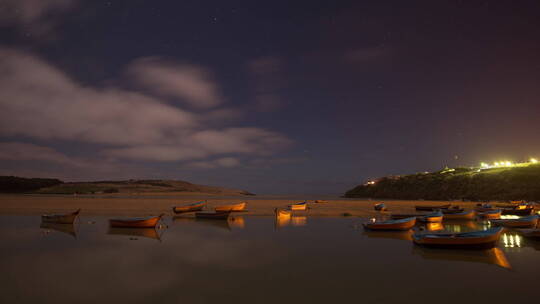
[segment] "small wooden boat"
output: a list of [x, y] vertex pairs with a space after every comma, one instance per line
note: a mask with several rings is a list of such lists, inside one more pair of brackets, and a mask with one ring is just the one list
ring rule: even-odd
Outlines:
[[415, 206], [415, 209], [418, 211], [434, 211], [438, 209], [446, 209], [450, 208], [451, 204], [446, 204], [444, 205], [440, 205], [436, 206], [430, 205], [432, 206], [425, 206], [419, 205]]
[[387, 208], [385, 204], [383, 203], [379, 203], [374, 205], [374, 209], [377, 211], [387, 211]]
[[221, 212], [215, 211], [217, 212], [196, 212], [195, 214], [196, 218], [203, 219], [213, 219], [226, 220], [229, 218], [231, 211], [219, 211]]
[[305, 202], [299, 202], [301, 203], [297, 203], [289, 205], [289, 210], [294, 211], [303, 211], [307, 209], [307, 203]]
[[225, 205], [216, 206], [214, 209], [216, 212], [216, 213], [223, 212], [238, 212], [245, 211], [246, 209], [247, 203], [245, 202], [240, 202], [242, 203]]
[[364, 229], [375, 230], [408, 230], [415, 226], [416, 221], [416, 217], [411, 217], [409, 218], [400, 219], [396, 220], [378, 221], [373, 220], [373, 222], [363, 223]]
[[330, 203], [328, 201], [324, 200], [316, 200], [313, 202], [317, 204], [322, 203]]
[[474, 219], [475, 215], [475, 211], [471, 210], [469, 211], [465, 211], [457, 213], [454, 213], [444, 214], [444, 219], [447, 220], [470, 220]]
[[292, 216], [292, 212], [290, 210], [286, 210], [278, 208], [275, 208], [274, 212], [276, 217], [281, 218], [290, 218]]
[[190, 204], [183, 206], [175, 206], [172, 208], [174, 213], [178, 214], [183, 213], [191, 212], [202, 211], [202, 210], [206, 204], [206, 201], [202, 201], [198, 202]]
[[482, 231], [478, 231], [458, 233], [417, 233], [413, 234], [413, 242], [418, 245], [434, 247], [444, 247], [467, 248], [491, 248], [496, 245], [504, 228], [501, 227], [497, 227]]
[[136, 228], [154, 228], [163, 216], [162, 214], [158, 216], [142, 217], [135, 218], [115, 219], [109, 219], [110, 227]]
[[73, 223], [78, 217], [81, 210], [82, 209], [78, 209], [78, 210], [72, 213], [64, 214], [53, 214], [43, 215], [41, 216], [42, 222], [61, 224], [73, 224]]
[[442, 222], [444, 216], [442, 212], [438, 211], [433, 213], [421, 216], [418, 216], [417, 219], [418, 221], [428, 223], [438, 223]]
[[476, 212], [478, 216], [487, 219], [496, 219], [500, 218], [502, 211], [499, 209], [493, 209], [495, 210], [490, 210], [482, 212]]
[[533, 214], [534, 210], [534, 207], [532, 206], [526, 206], [528, 207], [518, 209], [516, 208], [505, 208], [501, 209], [503, 215], [512, 215], [525, 216]]
[[490, 211], [497, 210], [499, 209], [495, 208], [490, 204], [477, 204], [474, 210], [477, 212], [486, 212]]
[[531, 229], [519, 229], [518, 231], [525, 237], [532, 238], [536, 238], [540, 239], [540, 228], [535, 228]]
[[533, 215], [531, 216], [523, 217], [515, 219], [494, 219], [490, 220], [490, 223], [497, 226], [501, 226], [511, 228], [527, 228], [536, 227], [538, 222], [538, 215]]

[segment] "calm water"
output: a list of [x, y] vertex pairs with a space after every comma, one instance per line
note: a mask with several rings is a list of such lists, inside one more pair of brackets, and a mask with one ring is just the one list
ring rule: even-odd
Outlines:
[[[439, 303], [516, 303], [537, 298], [540, 255], [540, 242], [525, 239], [511, 232], [504, 235], [498, 248], [485, 251], [455, 251], [440, 249], [425, 249], [414, 246], [407, 233], [365, 233], [358, 218], [295, 218], [290, 222], [277, 223], [271, 217], [247, 217], [230, 223], [179, 218], [165, 218], [168, 228], [159, 230], [109, 230], [105, 217], [83, 217], [73, 230], [60, 227], [40, 227], [40, 218], [35, 216], [1, 216], [0, 221], [0, 270], [0, 303], [110, 303], [114, 301], [124, 303], [293, 303], [336, 303], [353, 302], [376, 303], [433, 301]], [[450, 230], [473, 230], [472, 224], [461, 223], [447, 226]]]

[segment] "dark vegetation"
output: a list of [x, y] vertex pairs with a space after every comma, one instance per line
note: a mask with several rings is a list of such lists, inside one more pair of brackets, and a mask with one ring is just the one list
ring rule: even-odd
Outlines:
[[0, 193], [27, 193], [50, 194], [100, 194], [123, 193], [131, 194], [136, 193], [190, 192], [230, 195], [254, 195], [246, 191], [217, 187], [198, 185], [183, 181], [167, 180], [134, 180], [112, 181], [76, 182], [63, 182], [57, 179], [24, 178], [11, 176], [0, 177]]
[[456, 168], [455, 171], [445, 170], [429, 173], [421, 173], [409, 175], [384, 177], [378, 180], [372, 185], [360, 185], [346, 192], [345, 197], [401, 199], [450, 200], [465, 200], [476, 201], [499, 200], [517, 200], [540, 201], [540, 164], [523, 167], [495, 168], [477, 172], [478, 168]]
[[30, 192], [35, 191], [42, 188], [56, 185], [64, 183], [62, 181], [57, 179], [39, 178], [26, 178], [11, 176], [0, 176], [0, 193], [19, 193]]

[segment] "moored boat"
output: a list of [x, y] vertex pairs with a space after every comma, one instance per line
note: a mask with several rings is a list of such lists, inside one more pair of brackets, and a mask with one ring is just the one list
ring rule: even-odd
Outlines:
[[385, 204], [383, 203], [378, 203], [374, 205], [374, 209], [377, 211], [387, 211], [387, 208]]
[[231, 211], [224, 211], [216, 212], [218, 211], [214, 212], [196, 212], [195, 214], [196, 218], [205, 219], [215, 219], [226, 220], [229, 218]]
[[438, 223], [442, 222], [444, 214], [440, 211], [438, 211], [433, 213], [424, 215], [422, 216], [418, 216], [417, 219], [418, 221], [428, 223]]
[[494, 209], [492, 210], [491, 210], [480, 212], [477, 211], [476, 214], [480, 217], [487, 219], [496, 219], [500, 218], [502, 211], [499, 209]]
[[446, 204], [442, 205], [437, 205], [439, 206], [429, 205], [424, 206], [422, 205], [416, 205], [415, 208], [418, 211], [434, 211], [438, 209], [446, 209], [450, 208], [451, 204]]
[[362, 223], [365, 229], [374, 230], [408, 230], [415, 226], [416, 221], [416, 217], [411, 217], [409, 218], [400, 219], [396, 220], [376, 221], [366, 223]]
[[302, 211], [307, 209], [307, 203], [305, 202], [299, 202], [301, 203], [297, 203], [289, 205], [289, 209], [292, 211]]
[[465, 211], [457, 213], [452, 213], [444, 214], [444, 219], [447, 220], [470, 220], [474, 219], [475, 215], [475, 211], [471, 210], [467, 211]]
[[160, 220], [164, 216], [162, 214], [158, 216], [140, 217], [136, 218], [114, 219], [110, 219], [109, 222], [111, 227], [135, 228], [150, 228], [155, 227]]
[[219, 212], [238, 212], [245, 211], [246, 209], [247, 203], [245, 202], [240, 202], [242, 203], [224, 205], [216, 206], [214, 209], [216, 213]]
[[456, 214], [464, 212], [466, 210], [463, 208], [459, 208], [459, 206], [455, 206], [454, 208], [444, 209], [439, 210], [445, 215], [450, 214]]
[[172, 207], [174, 213], [178, 214], [183, 213], [191, 212], [202, 211], [202, 210], [206, 204], [206, 201], [202, 201], [198, 202], [190, 204], [183, 206], [176, 206]]
[[525, 216], [533, 214], [534, 210], [534, 207], [532, 206], [527, 206], [523, 208], [505, 208], [501, 209], [503, 215], [518, 215]]
[[74, 212], [66, 214], [49, 214], [43, 215], [41, 216], [42, 222], [61, 224], [73, 224], [74, 222], [78, 217], [81, 210], [82, 209], [79, 209]]
[[536, 227], [538, 222], [538, 215], [531, 215], [533, 216], [529, 216], [513, 219], [494, 219], [490, 220], [490, 223], [494, 225], [507, 227], [510, 228], [527, 228]]
[[444, 247], [467, 248], [491, 248], [495, 246], [504, 228], [500, 227], [496, 227], [487, 230], [458, 233], [425, 233], [425, 232], [413, 234], [413, 242], [418, 245], [433, 247]]

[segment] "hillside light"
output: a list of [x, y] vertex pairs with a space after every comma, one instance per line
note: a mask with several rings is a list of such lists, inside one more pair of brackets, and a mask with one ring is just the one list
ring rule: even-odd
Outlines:
[[499, 162], [494, 162], [494, 166], [498, 166], [497, 167], [499, 166]]
[[534, 164], [538, 163], [538, 160], [534, 158], [532, 158], [531, 157], [530, 162]]
[[489, 165], [486, 163], [483, 162], [480, 164], [482, 168], [489, 168]]
[[505, 164], [507, 166], [512, 166], [512, 162], [508, 161], [506, 161]]

